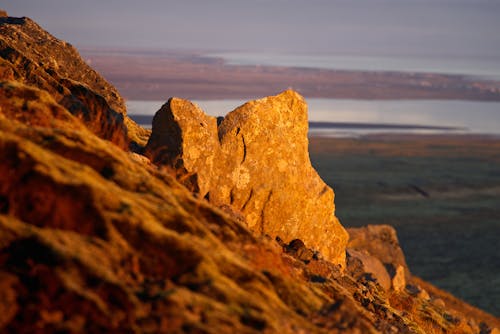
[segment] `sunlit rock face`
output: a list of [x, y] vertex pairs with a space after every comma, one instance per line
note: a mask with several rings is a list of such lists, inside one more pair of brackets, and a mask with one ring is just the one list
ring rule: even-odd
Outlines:
[[277, 95], [249, 102], [237, 108], [217, 123], [216, 118], [205, 115], [197, 106], [186, 100], [172, 98], [158, 111], [153, 120], [153, 131], [146, 148], [146, 154], [156, 163], [172, 169], [184, 184], [217, 206], [229, 205], [244, 216], [250, 229], [260, 234], [267, 234], [273, 237], [278, 236], [287, 242], [300, 237], [308, 247], [318, 250], [326, 259], [344, 266], [347, 235], [334, 214], [334, 192], [321, 179], [310, 163], [307, 136], [308, 129], [307, 106], [303, 98], [294, 91], [289, 90]]

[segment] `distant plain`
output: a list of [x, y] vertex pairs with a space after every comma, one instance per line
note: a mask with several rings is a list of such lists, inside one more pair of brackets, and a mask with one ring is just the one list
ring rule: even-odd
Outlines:
[[395, 226], [410, 268], [414, 274], [495, 315], [500, 316], [500, 254], [498, 250], [498, 237], [500, 233], [500, 137], [460, 135], [433, 136], [403, 135], [377, 135], [358, 138], [310, 138], [310, 151], [312, 163], [322, 177], [335, 191], [336, 212], [344, 226], [360, 226], [370, 224], [389, 224]]

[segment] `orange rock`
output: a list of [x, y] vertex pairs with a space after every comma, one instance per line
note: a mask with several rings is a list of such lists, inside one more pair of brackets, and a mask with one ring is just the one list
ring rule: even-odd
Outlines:
[[[403, 271], [405, 280], [408, 280], [410, 276], [410, 272], [406, 262], [404, 254], [400, 246], [396, 231], [392, 226], [386, 225], [368, 225], [368, 226], [357, 228], [348, 228], [347, 231], [349, 234], [349, 240], [348, 247], [353, 249], [366, 251], [373, 256], [379, 259], [386, 267], [392, 279], [395, 277], [397, 271]], [[402, 270], [398, 268], [402, 266]], [[397, 281], [401, 281], [400, 277]]]
[[146, 148], [146, 154], [159, 164], [167, 166], [175, 172], [179, 180], [217, 206], [230, 205], [243, 214], [250, 229], [257, 233], [281, 238], [287, 243], [294, 239], [302, 239], [307, 247], [317, 250], [328, 260], [344, 266], [347, 234], [334, 214], [334, 192], [321, 179], [310, 163], [307, 136], [308, 129], [307, 106], [303, 98], [293, 90], [278, 95], [249, 102], [229, 113], [217, 127], [215, 118], [205, 115], [197, 106], [186, 100], [172, 98], [154, 116], [152, 134]]

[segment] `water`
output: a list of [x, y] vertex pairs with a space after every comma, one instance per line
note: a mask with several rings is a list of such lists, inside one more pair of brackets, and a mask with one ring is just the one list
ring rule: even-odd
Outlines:
[[[381, 132], [428, 133], [444, 132], [500, 135], [500, 102], [457, 101], [451, 100], [355, 100], [333, 99], [306, 99], [309, 109], [309, 120], [315, 122], [330, 122], [343, 123], [332, 127], [320, 129], [311, 129], [311, 134], [318, 134], [330, 136], [353, 136]], [[207, 114], [214, 116], [222, 116], [245, 102], [241, 100], [203, 100], [195, 101]], [[152, 116], [162, 105], [164, 101], [127, 101], [128, 115], [147, 115]], [[428, 126], [449, 127], [454, 129], [423, 129], [418, 126]], [[404, 126], [404, 128], [394, 128], [394, 125]], [[363, 125], [358, 127], [353, 123], [359, 123]], [[367, 123], [374, 126], [367, 127]], [[146, 122], [146, 127], [151, 123]], [[390, 128], [384, 125], [392, 125]]]

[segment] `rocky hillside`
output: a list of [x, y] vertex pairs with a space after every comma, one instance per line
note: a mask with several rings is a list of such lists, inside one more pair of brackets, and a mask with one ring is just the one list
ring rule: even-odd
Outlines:
[[126, 116], [126, 108], [123, 99], [115, 88], [107, 82], [95, 71], [86, 64], [73, 46], [50, 35], [29, 18], [16, 18], [5, 16], [0, 18], [0, 80], [13, 80], [27, 84], [48, 92], [58, 103], [84, 122], [89, 130], [101, 137], [109, 140], [123, 148], [127, 148], [130, 142], [135, 147], [145, 144], [149, 133], [138, 126]]
[[263, 333], [498, 333], [499, 320], [460, 301], [410, 274], [394, 230], [388, 226], [374, 226], [348, 231], [352, 238], [347, 245], [347, 234], [334, 215], [333, 193], [310, 166], [307, 148], [307, 106], [301, 97], [292, 91], [248, 103], [219, 120], [208, 117], [191, 102], [172, 98], [156, 113], [152, 135], [127, 118], [123, 101], [116, 90], [83, 62], [73, 47], [54, 38], [28, 18], [0, 17], [0, 265], [0, 332], [11, 333], [126, 333], [130, 332]]

